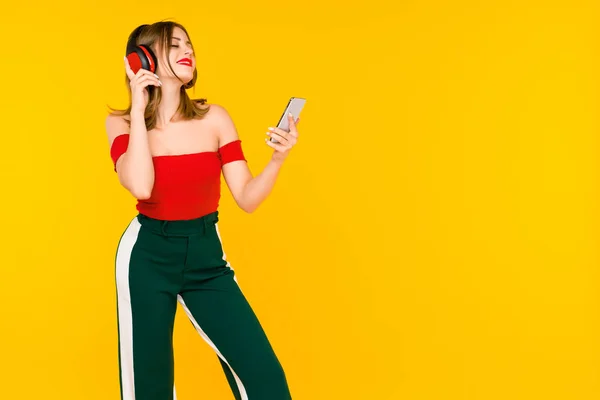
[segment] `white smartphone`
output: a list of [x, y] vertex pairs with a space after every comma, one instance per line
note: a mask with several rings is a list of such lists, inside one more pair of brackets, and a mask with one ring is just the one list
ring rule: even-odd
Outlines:
[[[298, 120], [300, 113], [306, 103], [306, 99], [297, 97], [291, 97], [276, 127], [289, 132], [289, 127], [288, 114], [290, 113], [294, 116], [294, 121]], [[274, 143], [279, 143], [275, 140], [271, 136], [270, 141]]]

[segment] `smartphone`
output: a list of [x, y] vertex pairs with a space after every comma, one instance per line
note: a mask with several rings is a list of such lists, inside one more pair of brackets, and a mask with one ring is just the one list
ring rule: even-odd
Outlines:
[[[294, 116], [294, 121], [298, 120], [300, 113], [306, 103], [306, 99], [297, 97], [291, 97], [276, 127], [289, 132], [289, 127], [288, 114], [290, 113]], [[271, 137], [270, 141], [274, 143], [278, 143], [275, 139]]]

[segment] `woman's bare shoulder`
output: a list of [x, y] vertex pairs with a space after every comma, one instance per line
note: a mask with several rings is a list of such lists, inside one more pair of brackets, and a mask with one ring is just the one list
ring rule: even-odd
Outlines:
[[239, 139], [237, 131], [233, 120], [228, 110], [223, 105], [212, 103], [210, 105], [210, 109], [207, 113], [205, 118], [215, 130], [218, 136], [218, 139], [221, 146], [231, 141]]
[[204, 110], [208, 110], [205, 116], [206, 119], [210, 119], [212, 122], [219, 123], [227, 122], [230, 117], [229, 113], [226, 108], [222, 105], [215, 103], [206, 103], [201, 106]]

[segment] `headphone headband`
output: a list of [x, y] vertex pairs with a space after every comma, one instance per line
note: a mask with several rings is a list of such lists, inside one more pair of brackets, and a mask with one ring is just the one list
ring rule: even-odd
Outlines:
[[143, 30], [145, 28], [149, 26], [148, 24], [142, 24], [132, 31], [132, 32], [129, 36], [127, 43], [126, 50], [126, 54], [128, 54], [132, 52], [137, 45], [136, 44], [137, 39]]

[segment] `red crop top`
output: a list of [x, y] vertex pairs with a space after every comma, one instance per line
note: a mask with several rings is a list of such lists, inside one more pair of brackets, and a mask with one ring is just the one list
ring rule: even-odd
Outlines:
[[[136, 208], [140, 213], [152, 218], [166, 220], [184, 220], [198, 218], [217, 210], [219, 204], [221, 184], [221, 174], [222, 166], [232, 161], [241, 160], [247, 161], [244, 156], [240, 140], [235, 140], [222, 146], [216, 151], [210, 151], [178, 155], [161, 155], [152, 157], [155, 171], [155, 177], [153, 189], [150, 198], [145, 200], [138, 200]], [[115, 172], [118, 158], [127, 151], [129, 140], [129, 134], [121, 134], [115, 138], [110, 150]]]

